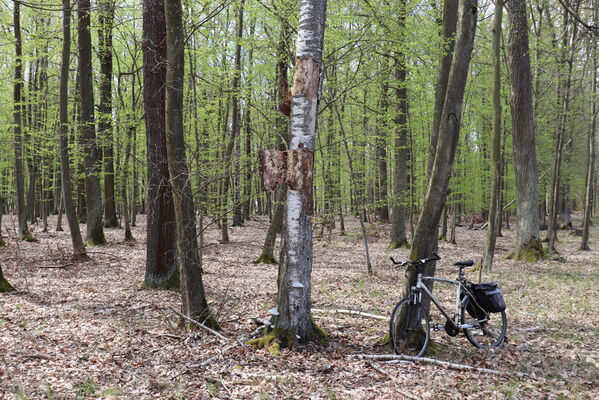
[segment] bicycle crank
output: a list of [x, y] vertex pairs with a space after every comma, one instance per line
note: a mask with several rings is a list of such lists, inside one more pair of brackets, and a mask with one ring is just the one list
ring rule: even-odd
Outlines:
[[455, 337], [459, 333], [459, 329], [452, 324], [452, 321], [447, 320], [444, 326], [444, 328], [446, 332], [449, 336]]

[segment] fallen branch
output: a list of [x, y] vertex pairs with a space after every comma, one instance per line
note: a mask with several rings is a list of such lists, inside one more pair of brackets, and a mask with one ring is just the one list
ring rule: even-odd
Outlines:
[[508, 372], [466, 365], [437, 360], [436, 359], [421, 357], [416, 357], [401, 355], [386, 355], [357, 355], [358, 358], [365, 360], [388, 360], [386, 361], [400, 360], [409, 361], [417, 363], [427, 363], [452, 369], [468, 371], [474, 371], [482, 373], [486, 373], [503, 376], [515, 375], [519, 377], [529, 377], [528, 374], [517, 372]]
[[180, 317], [193, 324], [206, 330], [216, 336], [224, 340], [225, 340], [229, 341], [230, 339], [224, 336], [216, 331], [201, 323], [189, 317], [170, 307], [168, 307], [168, 308]]
[[342, 309], [320, 309], [312, 308], [311, 311], [316, 313], [320, 313], [329, 314], [327, 313], [336, 314], [343, 314], [354, 315], [388, 321], [388, 317], [383, 316], [375, 314], [367, 313], [354, 310]]
[[[370, 361], [366, 361], [367, 366], [368, 365], [383, 375], [388, 377], [395, 383], [401, 386], [401, 382], [395, 376], [391, 375], [385, 370], [375, 363]], [[410, 399], [416, 400], [420, 400], [420, 398], [408, 392], [402, 390], [396, 387], [395, 390], [400, 394]]]
[[73, 263], [69, 263], [61, 265], [53, 266], [55, 265], [45, 266], [36, 266], [34, 265], [28, 267], [43, 269], [59, 269], [68, 267], [73, 265]]

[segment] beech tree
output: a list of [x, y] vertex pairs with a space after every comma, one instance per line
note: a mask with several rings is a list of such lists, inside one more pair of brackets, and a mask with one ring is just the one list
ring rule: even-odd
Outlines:
[[532, 95], [532, 82], [528, 41], [528, 27], [526, 13], [526, 2], [522, 0], [508, 0], [507, 6], [510, 29], [508, 54], [511, 76], [511, 97], [512, 131], [515, 175], [517, 196], [517, 216], [518, 220], [516, 245], [510, 256], [516, 260], [537, 261], [544, 253], [539, 238], [539, 222], [536, 151], [535, 142], [535, 130]]
[[[462, 0], [459, 9], [459, 18], [454, 50], [449, 74], [442, 115], [440, 121], [438, 138], [433, 165], [428, 183], [421, 215], [418, 221], [415, 232], [410, 255], [411, 260], [429, 257], [436, 250], [438, 225], [445, 202], [459, 136], [462, 115], [463, 99], [472, 52], [478, 13], [478, 2], [474, 0]], [[406, 279], [403, 286], [404, 294], [407, 294], [411, 286], [415, 285], [417, 272], [409, 268], [406, 272]], [[432, 262], [425, 266], [427, 275], [434, 275], [436, 263]]]
[[80, 127], [84, 150], [86, 216], [87, 228], [86, 240], [90, 245], [106, 244], [103, 228], [103, 207], [100, 184], [100, 154], [95, 132], [94, 105], [92, 71], [92, 49], [90, 27], [90, 13], [91, 5], [89, 0], [78, 0], [78, 34], [79, 60], [78, 65], [80, 105]]
[[166, 81], [166, 119], [166, 137], [170, 183], [172, 189], [176, 223], [178, 258], [180, 267], [181, 283], [182, 311], [184, 315], [202, 322], [210, 327], [220, 329], [216, 319], [211, 315], [205, 295], [202, 279], [201, 259], [198, 246], [194, 204], [191, 187], [191, 182], [186, 159], [183, 123], [184, 48], [185, 44], [182, 17], [181, 0], [165, 0], [164, 5], [166, 28], [167, 56]]
[[64, 206], [75, 256], [82, 258], [86, 258], [86, 250], [81, 235], [79, 224], [73, 202], [73, 197], [71, 183], [71, 177], [68, 134], [68, 87], [69, 69], [71, 45], [71, 6], [69, 0], [62, 0], [63, 12], [63, 41], [60, 76], [59, 103], [59, 112], [60, 124], [58, 130], [60, 146], [59, 151], [60, 161], [62, 197], [62, 202]]

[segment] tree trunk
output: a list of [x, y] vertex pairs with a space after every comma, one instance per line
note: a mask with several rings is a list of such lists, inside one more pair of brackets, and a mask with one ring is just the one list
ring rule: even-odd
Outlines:
[[[459, 9], [459, 19], [456, 42], [451, 65], [435, 154], [435, 158], [428, 183], [422, 211], [416, 227], [410, 258], [412, 260], [429, 257], [436, 248], [437, 244], [437, 236], [439, 220], [445, 203], [459, 135], [462, 105], [472, 51], [477, 19], [478, 4], [476, 0], [463, 0]], [[403, 288], [405, 296], [416, 282], [416, 272], [412, 269], [407, 270]], [[434, 275], [435, 269], [435, 262], [426, 264], [425, 275]]]
[[22, 44], [20, 22], [20, 2], [15, 2], [13, 8], [13, 20], [16, 54], [14, 86], [14, 107], [13, 111], [14, 133], [15, 171], [18, 227], [17, 238], [24, 238], [30, 236], [27, 227], [27, 212], [25, 206], [24, 171], [23, 162], [22, 137], [22, 108], [21, 104], [23, 80], [22, 67]]
[[[234, 75], [232, 83], [232, 131], [231, 140], [235, 143], [236, 155], [235, 160], [230, 160], [230, 170], [233, 175], [230, 179], [234, 182], [233, 208], [234, 206], [232, 226], [238, 227], [243, 225], [241, 197], [240, 162], [241, 123], [240, 100], [241, 61], [241, 44], [243, 33], [243, 24], [244, 6], [245, 0], [240, 0], [236, 32], [236, 43]], [[224, 195], [227, 196], [226, 190]]]
[[310, 314], [311, 303], [312, 235], [311, 213], [312, 203], [312, 165], [315, 137], [322, 57], [326, 10], [326, 0], [301, 0], [300, 14], [296, 52], [296, 65], [292, 90], [292, 101], [290, 150], [294, 150], [305, 170], [295, 174], [297, 187], [293, 187], [289, 182], [285, 207], [286, 225], [282, 248], [278, 282], [275, 323], [275, 333], [283, 345], [290, 347], [313, 339], [314, 330]]
[[[589, 129], [587, 142], [588, 154], [588, 162], [586, 182], [586, 192], [583, 225], [583, 232], [580, 249], [583, 250], [590, 250], [588, 243], [589, 237], [589, 230], [592, 223], [591, 219], [593, 202], [593, 192], [594, 172], [596, 155], [595, 148], [595, 136], [597, 117], [597, 106], [598, 100], [596, 95], [592, 99], [592, 115]], [[591, 93], [599, 93], [599, 87], [597, 79], [599, 66], [597, 58], [597, 38], [592, 39], [592, 50], [588, 53], [592, 54], [593, 62], [593, 70], [591, 88]], [[593, 12], [595, 25], [599, 25], [599, 12], [596, 5]]]
[[85, 186], [87, 219], [87, 227], [86, 242], [92, 245], [106, 244], [103, 228], [103, 208], [99, 178], [100, 168], [100, 157], [98, 145], [96, 141], [94, 114], [93, 85], [92, 78], [92, 49], [90, 27], [90, 0], [78, 0], [78, 13], [79, 17], [78, 30], [79, 61], [78, 65], [80, 98], [81, 128], [84, 150]]
[[[168, 162], [165, 118], [166, 64], [166, 39], [165, 4], [163, 0], [144, 0], [143, 13], [143, 74], [144, 84], [143, 91], [147, 144], [147, 178], [148, 182], [147, 203], [148, 207], [147, 218], [146, 267], [144, 282], [145, 287], [179, 288], [179, 279], [176, 248], [176, 229], [172, 190], [169, 184], [169, 167]], [[131, 215], [135, 214], [135, 191], [132, 189]], [[128, 148], [134, 136], [134, 125], [128, 131]]]
[[[395, 165], [394, 176], [394, 186], [392, 216], [391, 242], [388, 249], [394, 249], [404, 247], [409, 247], [406, 235], [406, 203], [408, 203], [407, 167], [408, 151], [407, 145], [408, 127], [407, 123], [408, 109], [407, 76], [407, 72], [406, 57], [404, 51], [398, 51], [395, 55], [395, 92], [396, 96], [395, 135], [395, 148], [394, 161]], [[405, 31], [406, 19], [406, 0], [402, 0], [399, 4], [398, 26], [402, 33]], [[405, 41], [405, 37], [402, 37], [402, 41]]]
[[458, 17], [458, 0], [445, 0], [444, 5], [442, 24], [442, 46], [444, 50], [441, 57], [438, 67], [438, 72], [435, 95], [434, 115], [432, 132], [430, 139], [429, 156], [427, 174], [429, 178], [432, 170], [436, 152], [439, 133], [439, 129], [443, 112], [445, 99], [451, 66], [455, 42], [456, 29]]
[[99, 24], [100, 26], [98, 34], [99, 40], [98, 55], [100, 62], [100, 96], [98, 130], [99, 135], [102, 139], [104, 174], [104, 226], [109, 227], [118, 227], [118, 220], [116, 214], [113, 150], [112, 103], [112, 75], [113, 71], [112, 50], [112, 35], [114, 15], [114, 0], [102, 0], [99, 6]]
[[544, 254], [539, 238], [538, 197], [534, 118], [532, 96], [532, 87], [526, 11], [526, 2], [522, 0], [508, 0], [507, 5], [510, 29], [509, 46], [508, 54], [511, 73], [511, 101], [513, 146], [516, 183], [518, 223], [516, 245], [510, 256], [517, 260], [536, 261]]
[[219, 329], [218, 324], [210, 312], [204, 291], [202, 279], [202, 271], [197, 238], [194, 204], [192, 195], [191, 184], [186, 158], [184, 135], [183, 111], [184, 61], [184, 52], [185, 38], [183, 30], [182, 9], [180, 0], [165, 0], [164, 7], [167, 46], [166, 91], [165, 101], [166, 107], [166, 138], [168, 157], [169, 180], [172, 190], [176, 222], [177, 242], [181, 279], [182, 313], [211, 327]]
[[60, 123], [59, 127], [60, 149], [60, 156], [62, 196], [61, 202], [64, 206], [74, 252], [75, 256], [82, 258], [87, 258], [86, 251], [81, 234], [78, 219], [74, 208], [71, 181], [71, 174], [68, 143], [68, 91], [69, 71], [71, 44], [71, 6], [69, 0], [62, 0], [63, 14], [63, 41], [59, 96], [59, 113]]
[[[252, 150], [251, 141], [252, 135], [251, 118], [252, 96], [252, 81], [251, 79], [252, 75], [254, 47], [252, 46], [249, 51], [248, 58], [248, 87], [251, 89], [247, 91], [246, 105], [244, 121], [246, 142], [245, 143], [245, 157], [244, 168], [246, 169], [244, 189], [243, 214], [242, 216], [244, 220], [249, 220], [251, 213], [251, 200], [253, 196], [252, 191]], [[250, 24], [250, 38], [254, 38], [256, 21], [253, 19]]]
[[493, 72], [494, 76], [493, 85], [493, 95], [492, 99], [493, 107], [493, 127], [491, 148], [493, 168], [492, 183], [492, 191], [490, 199], [487, 234], [486, 249], [483, 259], [482, 265], [485, 271], [491, 271], [494, 255], [497, 232], [497, 224], [501, 211], [499, 202], [501, 185], [501, 124], [502, 116], [501, 93], [501, 66], [500, 49], [501, 33], [502, 35], [503, 0], [496, 0], [493, 31]]
[[[376, 194], [375, 199], [376, 203], [375, 212], [378, 220], [384, 222], [389, 221], [389, 215], [387, 193], [387, 138], [388, 132], [387, 115], [389, 106], [388, 95], [388, 78], [386, 77], [381, 87], [380, 108], [381, 115], [377, 124], [376, 131], [377, 131], [375, 144], [376, 154], [376, 158], [378, 166], [378, 178], [376, 181]], [[387, 64], [382, 67], [386, 70]]]

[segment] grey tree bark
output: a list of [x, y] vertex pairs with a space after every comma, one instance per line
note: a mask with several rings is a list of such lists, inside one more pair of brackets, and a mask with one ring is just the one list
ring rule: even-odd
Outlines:
[[510, 27], [508, 55], [511, 73], [511, 98], [512, 130], [517, 199], [517, 214], [518, 220], [516, 245], [510, 256], [516, 260], [537, 261], [544, 254], [539, 238], [538, 196], [534, 117], [532, 95], [532, 85], [528, 39], [528, 30], [525, 0], [507, 0], [508, 19]]
[[59, 96], [59, 113], [60, 123], [59, 127], [60, 155], [62, 198], [61, 202], [64, 206], [75, 257], [86, 258], [86, 251], [81, 234], [79, 224], [73, 202], [73, 198], [71, 182], [71, 175], [68, 144], [68, 85], [71, 44], [71, 6], [69, 0], [62, 0], [63, 14], [63, 43], [61, 65]]
[[[449, 180], [452, 170], [459, 135], [463, 100], [467, 77], [473, 46], [477, 20], [478, 4], [477, 0], [462, 0], [459, 9], [459, 18], [456, 41], [449, 76], [434, 161], [427, 187], [421, 215], [418, 221], [414, 235], [410, 256], [411, 260], [429, 257], [436, 248], [437, 244], [437, 234], [440, 217], [447, 197]], [[411, 269], [406, 271], [406, 278], [404, 282], [404, 297], [416, 281], [416, 272]], [[435, 269], [435, 262], [428, 263], [425, 271], [426, 275], [434, 275]]]
[[87, 227], [86, 242], [92, 245], [106, 244], [103, 228], [103, 207], [99, 177], [100, 171], [100, 161], [101, 157], [96, 139], [94, 113], [92, 70], [92, 49], [90, 27], [90, 13], [91, 5], [89, 0], [78, 0], [78, 36], [79, 58], [78, 66], [79, 76], [80, 106], [80, 113], [81, 117], [80, 124], [84, 149], [85, 184], [86, 216]]
[[[408, 203], [407, 166], [408, 151], [407, 144], [408, 127], [407, 123], [408, 107], [406, 59], [404, 52], [400, 50], [395, 55], [395, 88], [396, 100], [395, 131], [395, 149], [394, 160], [395, 164], [394, 175], [392, 214], [391, 242], [388, 248], [393, 249], [404, 247], [409, 247], [405, 229], [407, 209], [406, 204]], [[406, 18], [406, 0], [401, 0], [398, 6], [398, 26], [402, 31], [405, 30]]]
[[283, 345], [292, 347], [297, 344], [312, 340], [315, 332], [310, 316], [311, 300], [312, 240], [311, 212], [312, 204], [312, 159], [314, 147], [321, 72], [322, 68], [322, 54], [326, 13], [326, 0], [302, 0], [300, 6], [300, 15], [296, 48], [296, 62], [292, 92], [290, 150], [295, 150], [305, 170], [295, 176], [298, 185], [293, 189], [289, 183], [285, 207], [286, 230], [283, 237], [278, 283], [278, 292], [276, 306], [277, 311], [274, 319], [276, 335]]
[[552, 252], [556, 251], [555, 244], [557, 240], [558, 220], [560, 201], [561, 181], [561, 169], [566, 132], [566, 127], [569, 111], [570, 97], [570, 93], [574, 56], [576, 52], [576, 44], [578, 25], [576, 21], [572, 18], [567, 18], [567, 13], [564, 18], [567, 22], [569, 19], [571, 26], [571, 38], [564, 34], [563, 51], [570, 53], [561, 61], [568, 64], [567, 69], [567, 74], [564, 85], [560, 87], [563, 90], [561, 102], [562, 109], [557, 129], [551, 185], [551, 191], [549, 201], [549, 214], [548, 230], [547, 234], [548, 238], [548, 250]]
[[[598, 100], [596, 96], [592, 100], [592, 104], [591, 109], [592, 115], [587, 139], [588, 157], [586, 184], [586, 192], [584, 213], [583, 226], [583, 233], [580, 248], [582, 250], [590, 250], [588, 243], [590, 227], [592, 223], [591, 220], [593, 204], [593, 195], [594, 173], [596, 156], [595, 145], [595, 134], [597, 126], [597, 116], [598, 112], [597, 107]], [[592, 50], [588, 53], [592, 54], [593, 62], [593, 70], [591, 88], [592, 93], [599, 93], [598, 72], [599, 68], [597, 42], [599, 39], [596, 37], [590, 39], [592, 42]], [[594, 1], [593, 17], [595, 25], [599, 25], [599, 3], [595, 0]]]
[[493, 31], [493, 95], [492, 99], [493, 107], [493, 128], [491, 148], [493, 168], [492, 183], [492, 191], [490, 199], [487, 233], [486, 250], [483, 258], [482, 267], [487, 271], [491, 271], [494, 256], [497, 233], [497, 225], [501, 211], [500, 206], [501, 173], [502, 168], [501, 161], [501, 125], [502, 115], [501, 92], [501, 66], [500, 45], [502, 30], [502, 23], [504, 0], [496, 0]]
[[22, 142], [22, 97], [23, 76], [22, 69], [22, 43], [20, 21], [20, 2], [14, 2], [13, 15], [13, 22], [15, 42], [15, 52], [14, 95], [13, 99], [14, 101], [13, 115], [14, 131], [15, 176], [16, 184], [16, 192], [18, 227], [17, 238], [30, 237], [27, 226], [27, 212], [25, 204], [24, 172]]
[[112, 51], [113, 49], [112, 38], [115, 5], [114, 0], [102, 0], [99, 5], [99, 22], [100, 28], [98, 32], [99, 41], [98, 54], [100, 61], [100, 103], [98, 109], [99, 113], [98, 130], [98, 134], [102, 141], [104, 174], [104, 225], [107, 227], [118, 227], [119, 225], [116, 213], [114, 170], [112, 110], [112, 88], [113, 70]]
[[184, 65], [184, 55], [185, 37], [183, 28], [181, 0], [165, 0], [164, 5], [166, 28], [167, 54], [166, 83], [166, 137], [170, 183], [173, 195], [176, 224], [178, 256], [180, 265], [181, 281], [182, 313], [189, 317], [200, 321], [213, 328], [220, 329], [216, 320], [211, 313], [205, 295], [202, 279], [202, 273], [201, 262], [197, 240], [194, 203], [192, 195], [191, 181], [187, 164], [184, 136], [183, 111]]
[[452, 60], [455, 42], [455, 37], [458, 18], [458, 0], [445, 0], [444, 5], [442, 24], [442, 44], [444, 51], [439, 63], [435, 97], [433, 127], [430, 140], [427, 176], [430, 176], [435, 157], [440, 126], [443, 110]]

